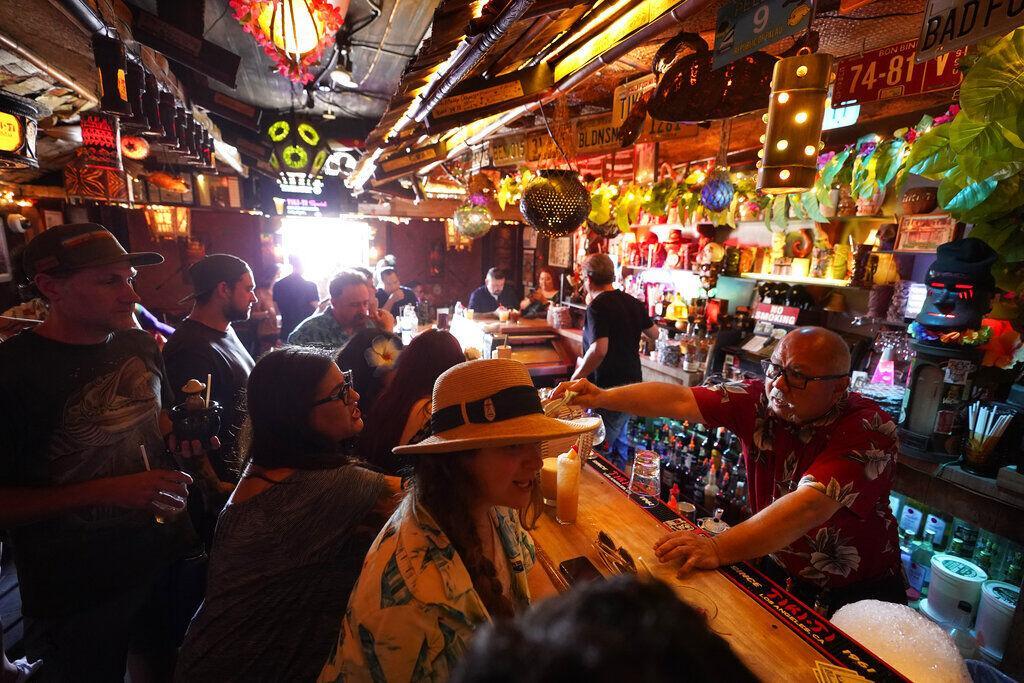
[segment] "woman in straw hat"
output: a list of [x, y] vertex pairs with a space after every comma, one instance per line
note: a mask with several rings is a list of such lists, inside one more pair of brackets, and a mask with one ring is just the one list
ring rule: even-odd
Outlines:
[[518, 361], [495, 359], [458, 364], [437, 378], [432, 399], [432, 435], [418, 443], [394, 448], [396, 455], [415, 455], [413, 483], [405, 499], [373, 543], [349, 601], [336, 651], [321, 672], [320, 681], [375, 681], [446, 680], [478, 625], [523, 611], [530, 604], [531, 590], [537, 595], [554, 591], [540, 567], [534, 565], [534, 543], [519, 521], [519, 510], [529, 505], [541, 463], [541, 442], [594, 431], [598, 419], [563, 420], [546, 417], [527, 369]]

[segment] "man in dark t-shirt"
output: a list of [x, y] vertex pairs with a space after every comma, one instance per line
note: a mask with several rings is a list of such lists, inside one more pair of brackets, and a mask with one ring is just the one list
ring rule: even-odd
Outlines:
[[[238, 481], [235, 446], [244, 418], [242, 406], [247, 379], [254, 365], [254, 361], [231, 327], [231, 323], [247, 320], [253, 305], [257, 300], [252, 272], [245, 261], [229, 254], [211, 254], [193, 264], [188, 271], [194, 291], [186, 298], [194, 300], [193, 310], [176, 330], [163, 349], [163, 355], [177, 404], [185, 400], [183, 388], [191, 378], [206, 383], [208, 375], [212, 381], [211, 400], [216, 400], [223, 410], [219, 435], [221, 448], [211, 453], [211, 459], [219, 480], [234, 484]], [[225, 492], [230, 493], [230, 486], [225, 486]]]
[[497, 268], [490, 268], [487, 273], [484, 285], [474, 290], [470, 295], [468, 307], [477, 313], [489, 313], [494, 311], [500, 306], [510, 309], [519, 307], [519, 300], [512, 287], [507, 285], [505, 272]]
[[278, 281], [273, 286], [272, 291], [273, 299], [281, 316], [280, 340], [287, 342], [288, 336], [301, 322], [313, 314], [319, 301], [319, 293], [316, 284], [302, 277], [302, 265], [298, 257], [293, 256], [288, 258], [292, 268], [292, 273]]
[[146, 332], [133, 328], [132, 307], [140, 300], [133, 287], [135, 268], [163, 261], [158, 253], [127, 253], [110, 232], [95, 223], [54, 226], [33, 239], [22, 254], [28, 280], [50, 304], [46, 321], [0, 344], [0, 372], [5, 388], [0, 394], [0, 528], [9, 529], [25, 619], [25, 647], [29, 660], [43, 659], [37, 674], [41, 680], [123, 680], [128, 652], [146, 656], [150, 664], [170, 660], [182, 633], [175, 633], [167, 607], [190, 608], [169, 582], [172, 566], [195, 550], [197, 538], [183, 510], [192, 480], [165, 450], [161, 412], [171, 400], [157, 343]]
[[[571, 380], [587, 378], [599, 387], [608, 388], [639, 382], [642, 378], [639, 350], [640, 337], [644, 334], [654, 341], [656, 337], [656, 328], [643, 303], [628, 294], [613, 288], [614, 265], [606, 254], [592, 254], [585, 259], [582, 267], [584, 282], [590, 302], [586, 312], [582, 344], [584, 354]], [[605, 423], [607, 447], [612, 451], [629, 414], [611, 411], [599, 411]]]
[[405, 305], [417, 305], [417, 297], [412, 290], [402, 285], [396, 270], [390, 267], [384, 267], [378, 271], [377, 277], [379, 286], [375, 293], [379, 308], [387, 311], [397, 318], [401, 316]]

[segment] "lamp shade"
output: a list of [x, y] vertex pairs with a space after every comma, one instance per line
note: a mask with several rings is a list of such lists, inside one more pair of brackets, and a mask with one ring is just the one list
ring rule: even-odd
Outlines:
[[470, 201], [456, 210], [453, 219], [456, 228], [461, 236], [474, 239], [484, 236], [491, 228], [493, 219], [491, 213], [484, 204]]
[[587, 219], [591, 208], [590, 194], [580, 180], [577, 171], [560, 170], [542, 170], [539, 177], [534, 179], [524, 188], [520, 202], [520, 209], [526, 221], [542, 234], [550, 236], [562, 236], [572, 233]]
[[279, 172], [304, 174], [311, 177], [319, 175], [329, 153], [329, 149], [314, 120], [290, 114], [275, 120], [267, 127], [266, 136], [274, 148], [270, 162], [272, 167]]
[[142, 96], [143, 111], [148, 125], [140, 134], [150, 137], [162, 137], [164, 133], [160, 115], [160, 98], [161, 94], [156, 76], [146, 71], [144, 75], [144, 88]]
[[131, 115], [125, 116], [122, 122], [122, 128], [126, 130], [142, 131], [148, 128], [148, 120], [145, 113], [143, 98], [145, 87], [145, 72], [141, 63], [133, 59], [127, 59], [126, 82], [126, 91], [131, 109]]
[[163, 134], [160, 141], [171, 148], [176, 147], [178, 139], [177, 134], [176, 103], [173, 94], [169, 92], [160, 92], [159, 101], [159, 113]]
[[38, 117], [49, 115], [49, 110], [31, 100], [2, 91], [0, 91], [0, 169], [37, 168], [38, 164], [35, 147]]
[[325, 0], [232, 0], [231, 4], [236, 18], [247, 32], [251, 34], [264, 51], [276, 63], [278, 72], [296, 82], [307, 83], [314, 78], [309, 68], [317, 63], [325, 47], [333, 43], [337, 32], [343, 23], [344, 14], [333, 4]]
[[757, 188], [767, 194], [777, 194], [803, 192], [813, 187], [817, 172], [817, 159], [821, 144], [821, 136], [828, 88], [832, 78], [832, 56], [825, 54], [799, 54], [778, 61], [774, 67], [764, 147], [759, 154]]
[[100, 108], [102, 112], [119, 116], [130, 116], [132, 112], [127, 89], [127, 58], [124, 44], [118, 39], [99, 33], [93, 33], [92, 40], [94, 58], [98, 73]]

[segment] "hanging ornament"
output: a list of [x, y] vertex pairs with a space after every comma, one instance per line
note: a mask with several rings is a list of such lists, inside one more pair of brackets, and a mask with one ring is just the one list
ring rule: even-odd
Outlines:
[[121, 151], [123, 156], [129, 159], [136, 160], [142, 160], [147, 158], [150, 153], [150, 146], [148, 141], [144, 137], [132, 135], [133, 136], [125, 136], [121, 138]]
[[591, 209], [590, 195], [580, 180], [577, 172], [570, 170], [550, 169], [540, 171], [540, 176], [531, 181], [523, 191], [520, 203], [520, 209], [527, 223], [534, 227], [539, 233], [549, 236], [562, 236], [570, 234], [586, 220]]
[[318, 62], [324, 49], [334, 43], [335, 35], [343, 23], [343, 13], [326, 0], [229, 0], [236, 18], [277, 65], [278, 72], [295, 82], [306, 84], [314, 79], [310, 68]]
[[620, 231], [615, 220], [611, 220], [599, 225], [588, 220], [588, 227], [602, 237], [610, 239], [619, 235]]
[[486, 206], [488, 199], [481, 194], [470, 195], [468, 202], [455, 211], [453, 218], [454, 224], [458, 233], [465, 237], [474, 239], [484, 236], [491, 228], [493, 218]]
[[716, 161], [716, 167], [701, 190], [700, 199], [701, 205], [709, 211], [715, 213], [723, 211], [729, 207], [735, 194], [735, 188], [730, 179], [727, 158], [731, 126], [731, 119], [726, 119], [722, 124], [720, 132], [720, 147]]

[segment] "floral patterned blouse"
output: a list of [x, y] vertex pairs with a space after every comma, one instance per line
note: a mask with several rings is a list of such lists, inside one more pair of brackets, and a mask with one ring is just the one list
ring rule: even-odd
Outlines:
[[896, 521], [888, 505], [897, 449], [895, 422], [873, 402], [853, 392], [820, 419], [799, 426], [783, 421], [769, 410], [762, 381], [728, 383], [715, 387], [700, 387], [692, 390], [705, 422], [712, 426], [723, 426], [735, 433], [741, 441], [747, 470], [749, 497], [753, 513], [763, 510], [780, 497], [802, 486], [811, 486], [843, 505], [828, 521], [772, 555], [793, 577], [821, 587], [837, 587], [898, 574], [901, 570]]
[[[472, 584], [468, 571], [447, 537], [423, 506], [415, 505], [410, 495], [393, 515], [370, 548], [357, 583], [350, 597], [336, 651], [320, 673], [319, 681], [371, 682], [445, 681], [463, 654], [476, 627], [490, 620], [489, 613]], [[507, 560], [507, 572], [498, 572], [508, 583], [509, 596], [517, 613], [528, 608], [530, 600], [526, 574], [536, 560], [533, 541], [521, 525], [517, 511], [497, 506], [491, 510], [491, 519]]]

